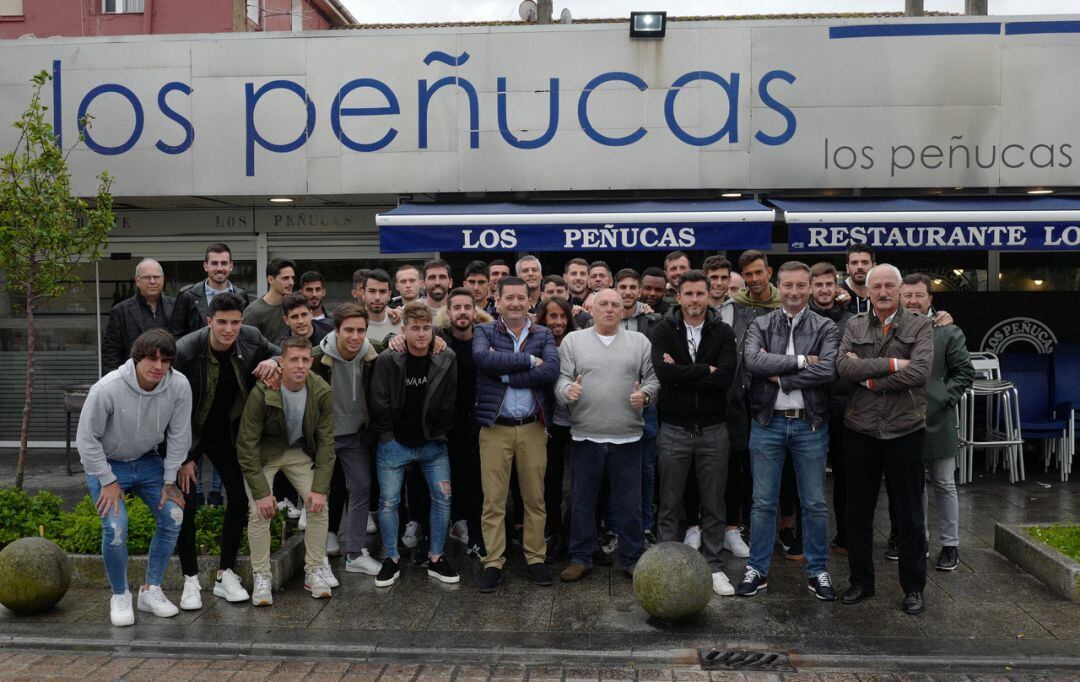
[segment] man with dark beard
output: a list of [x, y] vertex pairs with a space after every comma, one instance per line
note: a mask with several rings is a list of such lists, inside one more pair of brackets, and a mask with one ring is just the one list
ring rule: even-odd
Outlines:
[[873, 250], [863, 242], [849, 245], [847, 252], [847, 271], [849, 276], [843, 283], [837, 299], [840, 303], [845, 305], [852, 314], [870, 313], [871, 307], [866, 280], [869, 270], [875, 266], [875, 258]]
[[453, 286], [450, 267], [446, 262], [440, 259], [433, 259], [424, 264], [424, 286], [425, 292], [424, 299], [433, 316], [445, 306], [447, 294]]

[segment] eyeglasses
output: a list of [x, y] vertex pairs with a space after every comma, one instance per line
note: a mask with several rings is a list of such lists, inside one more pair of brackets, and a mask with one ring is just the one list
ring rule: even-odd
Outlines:
[[161, 275], [140, 275], [136, 279], [147, 281], [161, 281], [165, 278]]

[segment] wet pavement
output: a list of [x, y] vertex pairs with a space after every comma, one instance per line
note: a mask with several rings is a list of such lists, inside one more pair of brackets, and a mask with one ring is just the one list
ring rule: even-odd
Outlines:
[[[445, 585], [428, 578], [424, 569], [406, 563], [399, 583], [390, 589], [375, 589], [372, 577], [334, 569], [341, 583], [330, 600], [313, 600], [295, 579], [268, 609], [228, 604], [204, 591], [204, 609], [164, 620], [138, 611], [134, 628], [112, 628], [108, 623], [108, 590], [73, 589], [53, 611], [37, 617], [20, 618], [0, 607], [0, 657], [15, 647], [143, 656], [313, 657], [321, 661], [361, 660], [384, 668], [363, 675], [388, 679], [473, 679], [458, 669], [466, 665], [487, 666], [477, 679], [493, 676], [498, 665], [518, 665], [523, 678], [526, 666], [552, 669], [531, 679], [573, 679], [568, 671], [580, 666], [588, 679], [629, 667], [640, 680], [641, 669], [657, 670], [658, 680], [697, 670], [698, 649], [779, 653], [791, 672], [970, 673], [974, 674], [1053, 673], [1080, 676], [1080, 606], [1063, 600], [992, 549], [995, 522], [1074, 522], [1080, 519], [1080, 482], [1063, 483], [1029, 465], [1029, 481], [1011, 486], [1004, 473], [985, 474], [960, 490], [961, 566], [952, 574], [930, 570], [926, 612], [916, 617], [901, 613], [895, 563], [883, 559], [888, 523], [883, 498], [877, 517], [877, 596], [854, 606], [819, 601], [807, 590], [801, 564], [775, 554], [767, 591], [750, 598], [715, 596], [699, 619], [674, 627], [650, 620], [634, 598], [631, 583], [617, 568], [599, 568], [579, 583], [537, 587], [528, 581], [519, 549], [512, 553], [508, 578], [494, 595], [477, 593], [478, 562], [464, 558], [461, 545], [450, 541], [447, 555], [463, 574], [460, 585]], [[65, 490], [64, 499], [82, 496], [81, 477], [64, 477], [62, 461], [39, 460], [40, 470], [27, 481]], [[833, 554], [828, 568], [842, 590], [848, 574], [845, 557]], [[745, 561], [728, 556], [726, 571], [733, 581], [740, 578]], [[0, 480], [6, 480], [11, 462], [0, 453]], [[459, 666], [433, 675], [419, 665]], [[388, 665], [414, 666], [403, 673], [388, 671]], [[930, 523], [935, 528], [936, 516], [931, 504]], [[939, 548], [931, 542], [931, 562]]]

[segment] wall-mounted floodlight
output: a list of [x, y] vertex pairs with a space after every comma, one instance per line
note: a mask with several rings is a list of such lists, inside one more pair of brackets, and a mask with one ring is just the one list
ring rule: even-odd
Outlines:
[[663, 38], [666, 33], [666, 12], [631, 12], [630, 23], [630, 38]]

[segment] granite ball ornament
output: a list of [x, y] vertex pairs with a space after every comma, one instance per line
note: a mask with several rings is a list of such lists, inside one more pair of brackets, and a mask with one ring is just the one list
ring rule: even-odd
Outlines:
[[40, 537], [26, 537], [13, 542], [0, 551], [0, 603], [19, 615], [31, 615], [41, 613], [51, 608], [63, 598], [71, 584], [72, 566], [68, 555], [51, 541]]
[[663, 542], [652, 547], [641, 556], [634, 570], [633, 581], [634, 592], [645, 611], [659, 620], [670, 623], [676, 623], [688, 620], [700, 614], [707, 606], [712, 596], [712, 577], [708, 563], [698, 551], [681, 542]]

